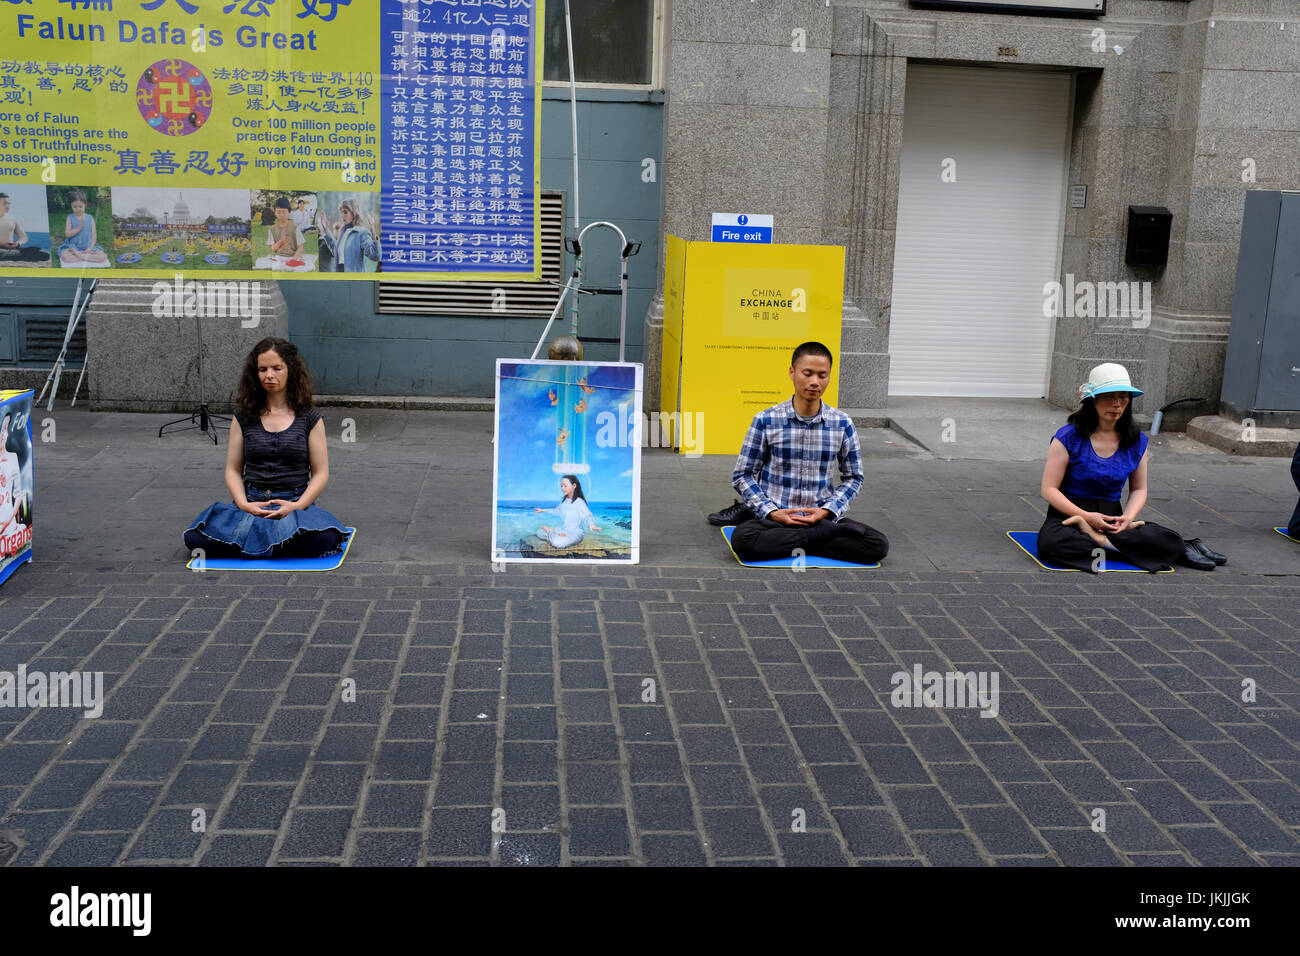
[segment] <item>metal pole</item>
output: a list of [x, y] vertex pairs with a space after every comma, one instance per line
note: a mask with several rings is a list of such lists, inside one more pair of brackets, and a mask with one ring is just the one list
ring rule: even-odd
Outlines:
[[[97, 285], [98, 279], [91, 279], [83, 296], [81, 288], [83, 279], [79, 278], [77, 292], [73, 308], [65, 334], [64, 342], [54, 368], [51, 373], [53, 380], [53, 386], [47, 406], [47, 410], [52, 410], [61, 378], [62, 371], [66, 368], [66, 358], [75, 329], [84, 316]], [[83, 361], [82, 378], [85, 373], [85, 361]], [[73, 403], [75, 405], [75, 391]]]
[[75, 407], [78, 396], [83, 383], [88, 366], [88, 355], [83, 361], [83, 366], [69, 407]]
[[576, 273], [564, 287], [561, 295], [557, 302], [532, 354], [531, 358], [536, 359], [543, 343], [550, 329], [556, 318], [561, 311], [565, 300], [576, 277]]
[[203, 347], [201, 331], [201, 310], [196, 308], [196, 333], [198, 345], [198, 366], [200, 401], [200, 407], [206, 406], [204, 377], [203, 368]]
[[627, 310], [627, 290], [628, 282], [627, 265], [628, 261], [625, 254], [621, 259], [621, 293], [620, 297], [621, 303], [620, 336], [619, 345], [620, 343], [619, 362], [625, 362], [625, 341]]
[[[573, 178], [574, 182], [572, 207], [573, 211], [572, 221], [575, 238], [579, 233], [580, 216], [579, 199], [579, 164], [576, 95], [576, 76], [574, 62], [573, 37], [571, 23], [570, 0], [565, 0], [565, 19], [571, 99], [571, 118], [573, 153]], [[574, 295], [571, 333], [576, 336], [578, 332], [578, 296]], [[575, 270], [580, 274], [581, 268], [581, 256], [576, 256]]]
[[53, 385], [46, 411], [52, 410], [54, 399], [61, 376], [61, 371], [70, 339], [76, 326], [78, 315], [78, 310], [82, 295], [83, 279], [79, 277], [62, 347], [40, 393], [36, 399], [37, 405], [44, 398], [46, 389]]

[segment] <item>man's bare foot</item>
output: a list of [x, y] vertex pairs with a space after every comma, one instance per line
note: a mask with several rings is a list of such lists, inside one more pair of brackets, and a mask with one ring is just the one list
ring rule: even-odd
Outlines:
[[1084, 533], [1096, 544], [1101, 547], [1109, 547], [1109, 541], [1104, 535], [1092, 528], [1082, 516], [1073, 516], [1064, 520], [1062, 524], [1066, 526], [1076, 527]]

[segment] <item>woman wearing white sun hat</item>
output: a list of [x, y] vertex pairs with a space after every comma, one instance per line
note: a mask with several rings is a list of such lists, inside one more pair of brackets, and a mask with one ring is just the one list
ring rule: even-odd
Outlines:
[[[1147, 437], [1133, 422], [1131, 398], [1144, 393], [1134, 387], [1124, 366], [1107, 362], [1094, 367], [1078, 392], [1083, 404], [1052, 438], [1039, 492], [1050, 507], [1038, 535], [1038, 556], [1044, 561], [1086, 571], [1098, 572], [1097, 549], [1152, 573], [1178, 561], [1208, 570], [1227, 559], [1206, 550], [1200, 554], [1174, 530], [1137, 519], [1147, 499]], [[1120, 499], [1125, 484], [1130, 485], [1127, 505], [1121, 508]]]

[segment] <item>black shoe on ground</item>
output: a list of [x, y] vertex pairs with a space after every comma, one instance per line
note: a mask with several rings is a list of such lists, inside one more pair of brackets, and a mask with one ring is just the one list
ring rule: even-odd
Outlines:
[[1197, 538], [1186, 542], [1187, 545], [1197, 550], [1200, 554], [1214, 562], [1217, 566], [1221, 566], [1227, 563], [1228, 558], [1224, 555], [1214, 551], [1204, 544], [1201, 539]]
[[735, 501], [732, 506], [727, 507], [716, 513], [708, 514], [707, 519], [709, 524], [716, 526], [736, 525], [752, 519], [756, 517], [746, 505], [739, 501]]
[[1174, 563], [1200, 570], [1213, 571], [1216, 566], [1214, 561], [1204, 555], [1190, 543], [1185, 543], [1185, 553]]

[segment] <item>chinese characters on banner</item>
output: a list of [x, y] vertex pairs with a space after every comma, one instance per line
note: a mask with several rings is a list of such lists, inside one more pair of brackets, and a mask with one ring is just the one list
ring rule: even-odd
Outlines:
[[532, 50], [536, 22], [529, 0], [512, 0], [508, 3], [462, 2], [457, 9], [426, 17], [427, 5], [393, 0], [382, 0], [381, 27], [387, 59], [383, 73], [382, 110], [386, 125], [383, 182], [386, 272], [440, 270], [534, 273], [536, 259], [535, 101], [535, 77]]
[[264, 269], [292, 278], [528, 279], [540, 276], [539, 150], [543, 0], [0, 0], [0, 129], [0, 275], [30, 276], [43, 269], [101, 269], [138, 277], [170, 277], [180, 269], [236, 279]]

